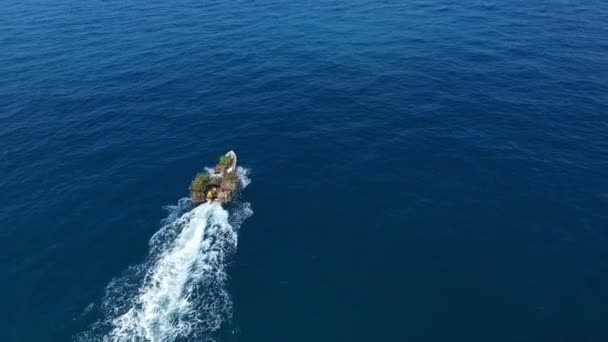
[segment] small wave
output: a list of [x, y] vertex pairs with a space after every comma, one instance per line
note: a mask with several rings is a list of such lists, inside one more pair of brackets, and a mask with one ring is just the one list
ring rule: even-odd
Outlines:
[[245, 168], [238, 166], [237, 167], [236, 172], [240, 180], [242, 188], [244, 188], [248, 186], [251, 182], [251, 180], [249, 176], [250, 174], [250, 169]]

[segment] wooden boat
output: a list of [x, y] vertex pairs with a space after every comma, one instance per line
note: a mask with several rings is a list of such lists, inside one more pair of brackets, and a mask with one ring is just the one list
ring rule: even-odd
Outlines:
[[230, 151], [220, 157], [218, 163], [211, 171], [198, 173], [190, 185], [190, 196], [192, 203], [196, 205], [206, 202], [212, 202], [216, 201], [223, 204], [229, 203], [234, 197], [239, 187], [240, 182], [236, 172], [237, 162], [237, 157], [234, 151]]

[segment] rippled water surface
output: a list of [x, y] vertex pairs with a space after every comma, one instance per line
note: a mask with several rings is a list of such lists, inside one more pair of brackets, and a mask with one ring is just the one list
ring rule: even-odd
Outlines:
[[[2, 2], [0, 12], [0, 341], [498, 341], [608, 341], [608, 1], [510, 1], [394, 0], [271, 1], [46, 0]], [[238, 153], [245, 188], [236, 203], [226, 208], [204, 206], [193, 210], [184, 199], [192, 176], [231, 148]]]

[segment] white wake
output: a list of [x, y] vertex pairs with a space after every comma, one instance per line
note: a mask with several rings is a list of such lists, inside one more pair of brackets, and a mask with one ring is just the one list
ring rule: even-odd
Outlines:
[[[232, 303], [225, 286], [226, 276], [225, 270], [226, 260], [236, 248], [238, 228], [243, 221], [253, 213], [248, 203], [237, 203], [229, 212], [216, 203], [206, 203], [184, 213], [190, 202], [185, 198], [176, 206], [169, 208], [171, 212], [164, 222], [164, 226], [151, 238], [149, 258], [143, 264], [133, 267], [122, 277], [113, 281], [108, 285], [101, 309], [104, 319], [93, 326], [92, 330], [82, 335], [78, 340], [111, 342], [118, 341], [164, 341], [187, 340], [198, 341], [210, 338], [211, 334], [219, 330], [224, 322], [231, 317]], [[250, 183], [247, 169], [239, 168], [238, 172], [243, 188]]]

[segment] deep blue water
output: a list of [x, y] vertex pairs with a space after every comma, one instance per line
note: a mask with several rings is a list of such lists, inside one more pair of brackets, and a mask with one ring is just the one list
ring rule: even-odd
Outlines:
[[[73, 0], [8, 1], [0, 5], [0, 341], [97, 341], [110, 338], [128, 309], [144, 312], [143, 303], [159, 289], [175, 291], [178, 297], [158, 303], [183, 303], [189, 315], [162, 316], [159, 310], [134, 318], [151, 329], [154, 341], [441, 341], [608, 341], [608, 2], [591, 0], [487, 1], [420, 0], [244, 1]], [[181, 201], [194, 174], [229, 149], [235, 149], [252, 182], [228, 210], [200, 208], [197, 215]], [[211, 264], [218, 278], [204, 276], [205, 271], [177, 262], [163, 268], [176, 255], [193, 258], [212, 255], [184, 232], [205, 227], [202, 211], [210, 209], [219, 221], [227, 211], [235, 240], [204, 230], [224, 257]], [[146, 282], [162, 271], [166, 281], [185, 278], [193, 290], [187, 296], [181, 287]], [[174, 222], [183, 213], [199, 226]], [[188, 250], [175, 241], [192, 242]], [[179, 323], [193, 329], [178, 330]]]

